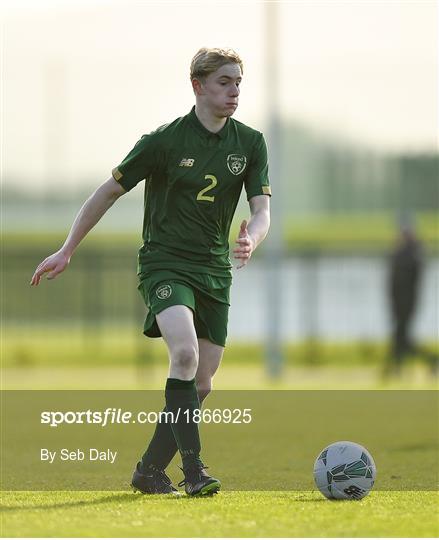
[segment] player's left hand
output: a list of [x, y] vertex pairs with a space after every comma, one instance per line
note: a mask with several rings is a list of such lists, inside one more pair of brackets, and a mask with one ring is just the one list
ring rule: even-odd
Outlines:
[[243, 220], [241, 224], [239, 234], [235, 244], [239, 245], [233, 250], [234, 258], [239, 260], [239, 265], [238, 263], [237, 269], [241, 268], [247, 264], [255, 248], [255, 244], [253, 240], [249, 234], [247, 228], [247, 221]]

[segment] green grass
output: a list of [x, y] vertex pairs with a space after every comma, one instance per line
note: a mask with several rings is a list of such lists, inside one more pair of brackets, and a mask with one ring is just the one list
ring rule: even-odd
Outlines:
[[[116, 367], [124, 365], [153, 366], [167, 365], [168, 354], [162, 339], [153, 340], [144, 338], [137, 326], [111, 326], [82, 328], [70, 326], [26, 327], [3, 325], [1, 345], [2, 361], [3, 367], [74, 366], [111, 366]], [[359, 341], [334, 342], [315, 340], [306, 340], [300, 342], [286, 343], [283, 348], [285, 363], [289, 367], [298, 366], [308, 367], [327, 366], [340, 367], [381, 366], [385, 360], [389, 349], [388, 342]], [[265, 349], [263, 343], [254, 343], [232, 341], [227, 344], [224, 359], [228, 365], [263, 365], [265, 357]], [[427, 348], [439, 354], [438, 343], [425, 343]]]
[[[364, 444], [374, 456], [378, 470], [376, 489], [381, 490], [435, 490], [438, 484], [438, 431], [437, 392], [340, 391], [216, 391], [205, 401], [204, 412], [229, 410], [250, 411], [251, 421], [246, 424], [204, 421], [200, 427], [203, 444], [203, 457], [230, 490], [284, 490], [308, 491], [313, 489], [311, 471], [318, 452], [332, 441], [351, 440]], [[125, 489], [127, 478], [153, 432], [154, 425], [135, 422], [109, 424], [104, 427], [92, 424], [65, 424], [54, 428], [40, 423], [41, 411], [103, 411], [109, 406], [132, 412], [135, 420], [137, 411], [160, 411], [163, 406], [163, 390], [118, 392], [74, 391], [25, 392], [21, 391], [4, 393], [2, 401], [2, 453], [1, 472], [3, 489], [9, 490], [19, 486], [24, 490], [59, 490], [66, 486], [72, 490], [101, 490], [103, 483], [107, 490]], [[50, 465], [40, 459], [40, 448], [82, 450], [85, 460], [66, 462], [58, 458]], [[115, 464], [88, 460], [89, 448], [111, 449], [118, 452]], [[177, 456], [168, 469], [172, 477], [178, 478], [182, 475], [178, 467], [180, 461]]]
[[[325, 216], [319, 216], [302, 220], [290, 220], [285, 230], [286, 245], [290, 251], [331, 251], [351, 253], [372, 252], [380, 251], [388, 252], [394, 244], [397, 233], [394, 216], [387, 214], [361, 214], [344, 214]], [[419, 237], [425, 245], [427, 250], [437, 254], [439, 249], [439, 219], [435, 213], [424, 213], [419, 215], [416, 221], [417, 233]]]
[[3, 494], [2, 536], [11, 537], [245, 537], [434, 537], [438, 535], [437, 492], [373, 492], [362, 501], [327, 501], [317, 492], [224, 492], [215, 497], [206, 499], [172, 498], [158, 496], [147, 497], [125, 492], [9, 492]]
[[[287, 252], [306, 251], [331, 251], [356, 253], [380, 251], [388, 251], [392, 246], [397, 235], [395, 217], [392, 213], [377, 213], [338, 214], [309, 216], [304, 218], [289, 219], [284, 228], [284, 235]], [[30, 245], [34, 248], [40, 248], [45, 252], [50, 253], [61, 245], [65, 238], [65, 232], [43, 233], [37, 232], [30, 237], [29, 233], [13, 232], [7, 232], [2, 235], [2, 242], [5, 249], [21, 249]], [[91, 249], [110, 250], [121, 247], [137, 249], [141, 243], [139, 233], [94, 233], [89, 235], [80, 246], [87, 246]], [[417, 233], [426, 246], [428, 251], [439, 253], [439, 221], [437, 215], [433, 212], [418, 213], [416, 221]], [[236, 238], [243, 215], [235, 218], [231, 230], [230, 237], [231, 243]], [[261, 251], [257, 251], [256, 256], [260, 255]]]
[[[378, 389], [401, 390], [437, 390], [438, 378], [432, 377], [426, 365], [414, 364], [404, 369], [400, 377], [383, 378], [381, 368], [372, 366], [339, 367], [335, 366], [297, 367], [285, 367], [279, 378], [269, 378], [266, 365], [229, 365], [225, 360], [215, 376], [214, 387], [218, 390], [333, 390], [373, 390]], [[161, 390], [168, 373], [167, 361], [161, 365], [147, 366], [105, 366], [105, 370], [98, 366], [37, 366], [3, 367], [1, 385], [3, 390], [128, 390], [137, 389]]]
[[[368, 414], [378, 421], [366, 424], [370, 430], [366, 437], [363, 423], [366, 417], [362, 411], [362, 425], [357, 422], [353, 402], [350, 414], [331, 427], [322, 417], [322, 425], [316, 431], [326, 442], [345, 437], [358, 441], [359, 433], [364, 435], [379, 466], [377, 488], [363, 501], [328, 501], [315, 491], [258, 491], [267, 480], [267, 470], [259, 476], [253, 473], [266, 461], [267, 447], [273, 439], [281, 445], [273, 471], [278, 485], [288, 489], [305, 485], [312, 486], [311, 470], [314, 456], [325, 443], [310, 431], [308, 417], [282, 408], [287, 415], [294, 414], [294, 420], [286, 430], [276, 429], [276, 423], [266, 419], [262, 424], [260, 414], [254, 414], [264, 431], [264, 438], [257, 437], [258, 444], [252, 443], [250, 431], [244, 438], [235, 433], [236, 471], [229, 460], [220, 467], [221, 459], [229, 449], [226, 433], [214, 444], [205, 444], [209, 461], [224, 481], [224, 490], [216, 498], [197, 500], [185, 498], [145, 497], [125, 491], [10, 491], [2, 493], [2, 509], [1, 536], [6, 537], [434, 537], [438, 535], [437, 493], [432, 491], [381, 491], [408, 485], [413, 489], [427, 478], [434, 481], [437, 468], [437, 443], [430, 425], [434, 422], [433, 411], [427, 403], [419, 409], [412, 405], [419, 402], [415, 394], [402, 395], [404, 412], [397, 416], [377, 398], [393, 402], [395, 395], [391, 392], [381, 396], [369, 395], [377, 410]], [[11, 368], [3, 371], [4, 388], [64, 389], [69, 388], [162, 388], [166, 373], [166, 366], [142, 369], [131, 367], [61, 368], [51, 367]], [[222, 366], [215, 381], [215, 389], [242, 388], [276, 389], [303, 388], [377, 388], [379, 381], [378, 373], [372, 368], [289, 368], [279, 382], [266, 380], [262, 366]], [[435, 387], [424, 371], [409, 370], [402, 380], [387, 382], [386, 388], [413, 387], [417, 380], [418, 388]], [[129, 442], [128, 432], [124, 432], [123, 444], [130, 461], [138, 446]], [[327, 414], [330, 407], [339, 405], [333, 400], [324, 407], [313, 401], [315, 407]], [[176, 482], [181, 476], [176, 465], [172, 464], [169, 471]], [[25, 449], [22, 444], [16, 453], [18, 462], [24, 463], [22, 454]], [[121, 484], [123, 490], [130, 468], [125, 466]], [[248, 491], [229, 491], [244, 484], [246, 477]], [[47, 481], [53, 485], [55, 475], [61, 471], [53, 470]], [[302, 393], [295, 393], [295, 400], [307, 399]], [[361, 413], [363, 404], [361, 399], [355, 406]], [[105, 473], [97, 471], [97, 479], [105, 478]], [[274, 411], [267, 410], [268, 418], [274, 418]], [[291, 411], [303, 411], [303, 407], [295, 406]], [[395, 460], [400, 464], [396, 471], [392, 468]], [[419, 473], [413, 473], [417, 463], [420, 467]], [[22, 431], [25, 424], [15, 421]], [[279, 399], [285, 398], [285, 393], [279, 392]], [[79, 448], [84, 441], [76, 439]], [[63, 437], [63, 446], [70, 443]], [[117, 475], [112, 470], [111, 479]]]

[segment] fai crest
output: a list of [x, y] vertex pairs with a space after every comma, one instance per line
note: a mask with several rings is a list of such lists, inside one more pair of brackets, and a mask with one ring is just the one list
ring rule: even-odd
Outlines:
[[247, 161], [246, 156], [238, 154], [229, 154], [227, 157], [227, 166], [230, 172], [235, 175], [238, 175], [243, 172], [246, 166]]
[[170, 297], [172, 293], [172, 287], [169, 285], [161, 285], [156, 291], [156, 295], [160, 300], [164, 300]]

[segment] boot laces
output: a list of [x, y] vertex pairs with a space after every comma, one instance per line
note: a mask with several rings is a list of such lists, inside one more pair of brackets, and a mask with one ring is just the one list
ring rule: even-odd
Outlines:
[[148, 470], [152, 473], [156, 480], [162, 481], [168, 485], [172, 484], [171, 480], [166, 474], [163, 469], [160, 469], [154, 466], [149, 466]]
[[209, 467], [203, 465], [203, 466], [196, 467], [190, 468], [185, 471], [184, 470], [184, 469], [180, 467], [180, 468], [183, 472], [185, 474], [185, 478], [181, 481], [178, 483], [178, 487], [180, 487], [184, 486], [188, 483], [195, 483], [200, 481], [201, 479], [201, 471], [205, 469], [208, 469]]

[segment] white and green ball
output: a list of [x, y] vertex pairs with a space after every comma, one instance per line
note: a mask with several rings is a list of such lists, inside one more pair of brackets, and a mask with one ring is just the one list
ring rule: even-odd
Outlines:
[[376, 467], [373, 459], [370, 453], [362, 446], [356, 443], [345, 441], [341, 441], [331, 444], [321, 451], [314, 464], [314, 477], [316, 485], [323, 495], [329, 499], [361, 499], [367, 495], [373, 487], [376, 477]]

